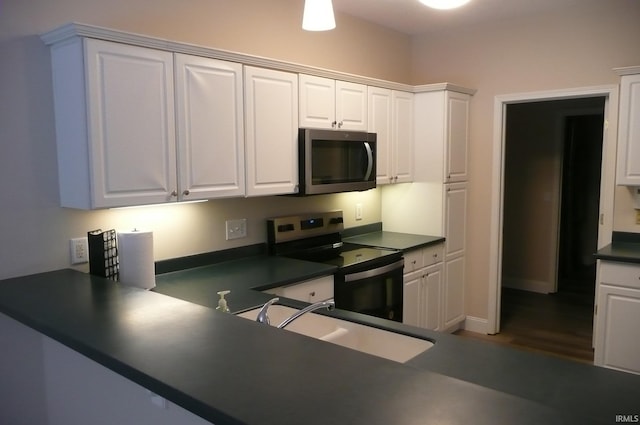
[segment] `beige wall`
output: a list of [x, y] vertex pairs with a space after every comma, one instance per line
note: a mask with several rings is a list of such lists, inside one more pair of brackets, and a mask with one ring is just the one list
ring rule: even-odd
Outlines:
[[[491, 178], [493, 167], [492, 158], [494, 97], [498, 95], [613, 84], [619, 84], [619, 78], [611, 69], [615, 67], [640, 65], [640, 50], [637, 45], [640, 38], [640, 2], [633, 0], [583, 0], [578, 7], [534, 18], [523, 18], [466, 28], [433, 36], [417, 37], [413, 42], [413, 83], [452, 81], [478, 90], [471, 103], [470, 143], [469, 162], [470, 170], [469, 185], [468, 280], [466, 303], [467, 314], [481, 318], [488, 318], [490, 216]], [[628, 215], [633, 213], [626, 204], [616, 205], [614, 229], [640, 232], [640, 226], [628, 225]]]
[[[0, 180], [3, 188], [0, 203], [0, 279], [67, 267], [69, 263], [68, 239], [85, 235], [88, 230], [141, 227], [154, 231], [155, 259], [165, 259], [266, 241], [264, 219], [269, 216], [313, 210], [344, 209], [347, 227], [380, 221], [380, 195], [378, 190], [361, 193], [330, 195], [304, 199], [292, 198], [227, 199], [198, 204], [89, 212], [58, 208], [56, 159], [50, 61], [48, 49], [39, 38], [39, 34], [71, 21], [79, 22], [288, 61], [399, 82], [408, 82], [410, 77], [410, 44], [407, 36], [337, 14], [338, 30], [325, 33], [310, 33], [300, 30], [303, 0], [195, 0], [186, 2], [175, 0], [29, 0], [4, 0], [0, 6], [0, 73]], [[224, 239], [225, 219], [248, 218], [248, 238], [229, 242]], [[355, 222], [355, 202], [364, 205], [364, 220]]]

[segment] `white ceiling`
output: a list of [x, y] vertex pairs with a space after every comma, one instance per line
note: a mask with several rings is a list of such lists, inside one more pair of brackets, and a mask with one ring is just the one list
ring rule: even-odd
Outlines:
[[582, 0], [472, 0], [466, 5], [458, 9], [450, 10], [437, 10], [426, 7], [417, 0], [333, 0], [334, 9], [338, 11], [411, 35], [442, 31], [448, 29], [526, 15], [551, 12], [555, 10], [574, 6]]

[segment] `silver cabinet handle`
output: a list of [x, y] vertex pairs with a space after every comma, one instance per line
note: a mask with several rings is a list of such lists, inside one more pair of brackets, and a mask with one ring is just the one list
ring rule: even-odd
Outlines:
[[177, 191], [175, 190], [174, 189], [171, 193], [171, 197], [177, 197], [178, 195]]
[[187, 189], [186, 188], [183, 192], [183, 193], [184, 196], [188, 196], [190, 193], [191, 192]]

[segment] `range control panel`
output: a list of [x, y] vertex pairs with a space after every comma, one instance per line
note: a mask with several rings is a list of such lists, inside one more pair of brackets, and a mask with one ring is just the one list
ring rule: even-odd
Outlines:
[[308, 213], [289, 216], [271, 218], [267, 219], [268, 244], [272, 244], [302, 239], [335, 233], [340, 233], [344, 228], [343, 212], [340, 209], [335, 211], [314, 213]]

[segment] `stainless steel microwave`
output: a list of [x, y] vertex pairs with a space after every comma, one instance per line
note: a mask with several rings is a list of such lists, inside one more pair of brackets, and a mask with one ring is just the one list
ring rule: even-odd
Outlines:
[[337, 130], [332, 130], [301, 128], [299, 132], [298, 144], [299, 152], [299, 195], [310, 195], [354, 191], [363, 191], [376, 187], [376, 144], [377, 138], [375, 133]]

